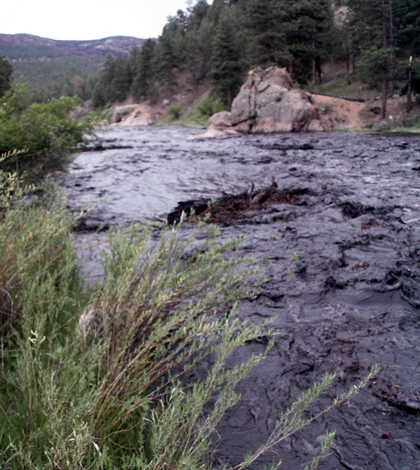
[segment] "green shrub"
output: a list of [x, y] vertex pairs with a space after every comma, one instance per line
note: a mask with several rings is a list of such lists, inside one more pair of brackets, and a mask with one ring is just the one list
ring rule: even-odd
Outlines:
[[[115, 231], [110, 234], [110, 252], [104, 258], [105, 277], [103, 283], [86, 290], [77, 276], [77, 266], [70, 229], [76, 220], [64, 210], [58, 195], [46, 189], [45, 199], [29, 202], [18, 189], [15, 176], [1, 173], [0, 186], [9, 189], [0, 193], [0, 293], [2, 364], [0, 371], [0, 466], [8, 470], [69, 469], [124, 469], [128, 468], [190, 470], [208, 467], [210, 437], [225, 411], [239, 400], [235, 387], [248, 371], [262, 360], [265, 354], [244, 358], [242, 365], [228, 369], [227, 360], [232, 351], [248, 342], [270, 334], [266, 324], [252, 325], [237, 319], [233, 303], [249, 295], [245, 281], [252, 269], [249, 259], [239, 259], [236, 249], [240, 239], [219, 242], [215, 227], [197, 226], [197, 237], [186, 239], [181, 229], [166, 230], [157, 238], [150, 228], [131, 227], [130, 232]], [[331, 383], [334, 375], [328, 375], [285, 411], [267, 443], [248, 455], [238, 469], [243, 469], [276, 444], [314, 420], [306, 414], [309, 406]], [[190, 382], [184, 378], [206, 359], [207, 376]], [[310, 470], [328, 453], [334, 434], [329, 432]], [[366, 380], [336, 400], [324, 412], [346, 399], [366, 384]]]
[[218, 98], [217, 100], [209, 97], [205, 99], [198, 103], [195, 109], [196, 113], [201, 116], [206, 117], [210, 117], [214, 114], [226, 110], [226, 109], [222, 102]]
[[180, 116], [181, 111], [181, 107], [176, 105], [173, 105], [168, 108], [168, 114], [174, 118], [174, 119], [178, 119]]
[[69, 161], [69, 154], [77, 150], [78, 145], [83, 142], [86, 133], [92, 133], [92, 125], [87, 121], [77, 122], [70, 118], [70, 113], [76, 109], [78, 102], [78, 97], [63, 97], [59, 99], [52, 99], [47, 103], [41, 104], [37, 103], [30, 105], [26, 87], [20, 83], [15, 92], [9, 92], [2, 98], [0, 106], [0, 155], [19, 148], [20, 152], [14, 160], [2, 164], [8, 171], [17, 170], [20, 174], [27, 172], [28, 179], [34, 180], [56, 170], [62, 170]]

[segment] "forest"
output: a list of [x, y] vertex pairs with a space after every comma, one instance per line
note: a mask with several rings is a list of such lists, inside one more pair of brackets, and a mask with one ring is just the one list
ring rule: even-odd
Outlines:
[[[211, 5], [205, 0], [198, 0], [169, 18], [159, 37], [145, 40], [142, 47], [132, 47], [128, 55], [115, 57], [110, 52], [97, 73], [98, 62], [85, 63], [79, 57], [65, 59], [68, 63], [58, 64], [34, 62], [31, 66], [31, 82], [34, 101], [44, 102], [52, 98], [77, 95], [84, 101], [91, 99], [93, 108], [102, 108], [130, 97], [137, 102], [156, 99], [163, 96], [170, 99], [182, 87], [187, 87], [194, 99], [200, 85], [204, 83], [212, 88], [212, 96], [228, 108], [246, 77], [247, 71], [257, 66], [266, 67], [273, 65], [287, 68], [295, 83], [309, 90], [323, 82], [325, 64], [340, 64], [346, 68], [346, 80], [348, 85], [358, 81], [367, 85], [382, 95], [382, 115], [386, 113], [386, 99], [395, 93], [412, 95], [420, 92], [420, 0], [214, 0]], [[14, 64], [15, 80], [20, 69], [19, 61]]]
[[[177, 90], [177, 72], [186, 75], [190, 89], [194, 92], [202, 82], [207, 80], [211, 84], [213, 96], [221, 99], [228, 107], [243, 82], [247, 71], [257, 66], [266, 67], [273, 65], [287, 68], [295, 82], [307, 88], [323, 81], [323, 64], [330, 62], [346, 63], [348, 83], [358, 80], [381, 90], [383, 103], [387, 95], [392, 95], [399, 85], [403, 94], [407, 92], [407, 77], [411, 73], [413, 92], [419, 89], [415, 70], [420, 70], [417, 59], [420, 52], [420, 0], [349, 0], [338, 2], [327, 0], [216, 0], [211, 5], [205, 0], [198, 0], [195, 4], [169, 18], [159, 39], [147, 39], [141, 50], [133, 48], [128, 56], [114, 59], [108, 56], [92, 90], [92, 105], [99, 108], [123, 100], [130, 94], [136, 101], [152, 99], [158, 94], [170, 96]], [[340, 19], [334, 15], [340, 8], [345, 15]]]

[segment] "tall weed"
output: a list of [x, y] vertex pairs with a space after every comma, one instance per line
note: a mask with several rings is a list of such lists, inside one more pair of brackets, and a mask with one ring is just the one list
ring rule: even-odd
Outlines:
[[[16, 177], [0, 173], [2, 191], [0, 195], [0, 325], [1, 355], [0, 386], [0, 467], [9, 470], [70, 469], [108, 469], [193, 470], [210, 467], [209, 448], [212, 434], [227, 408], [238, 402], [235, 386], [265, 355], [245, 356], [243, 362], [235, 367], [228, 367], [230, 352], [257, 338], [270, 334], [267, 324], [253, 325], [241, 322], [235, 316], [235, 302], [249, 295], [246, 279], [252, 271], [251, 260], [239, 257], [237, 249], [240, 238], [221, 243], [214, 227], [197, 226], [194, 236], [187, 239], [183, 231], [177, 228], [166, 230], [158, 236], [149, 228], [131, 227], [130, 232], [115, 231], [110, 233], [110, 254], [104, 256], [105, 277], [103, 283], [87, 289], [77, 275], [77, 261], [73, 249], [71, 229], [76, 220], [64, 208], [61, 195], [45, 189], [42, 199], [18, 191]], [[306, 414], [308, 407], [331, 383], [333, 376], [327, 376], [286, 410], [266, 444], [247, 457], [237, 469], [248, 467], [264, 452], [312, 421]], [[319, 454], [310, 465], [312, 470], [328, 452], [334, 434], [328, 434]], [[364, 385], [365, 381], [331, 404], [327, 410], [346, 399]], [[206, 364], [204, 373], [195, 374], [204, 359]]]

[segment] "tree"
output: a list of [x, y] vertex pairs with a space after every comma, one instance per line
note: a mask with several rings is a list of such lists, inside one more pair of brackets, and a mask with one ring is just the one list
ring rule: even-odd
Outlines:
[[0, 97], [4, 95], [11, 87], [13, 69], [11, 64], [8, 62], [4, 56], [0, 56]]
[[244, 19], [244, 24], [249, 33], [250, 40], [248, 50], [252, 67], [256, 66], [267, 67], [273, 65], [285, 66], [289, 63], [290, 54], [285, 46], [286, 42], [286, 37], [283, 24], [287, 16], [283, 7], [283, 3], [276, 0], [250, 0], [246, 8]]
[[170, 99], [177, 85], [177, 82], [174, 75], [174, 69], [179, 66], [179, 61], [176, 52], [176, 48], [174, 36], [171, 32], [171, 28], [167, 27], [168, 25], [164, 29], [162, 34], [159, 38], [158, 44], [156, 48], [156, 54], [154, 54], [154, 61], [153, 65], [155, 70], [155, 75], [161, 86], [168, 96]]
[[234, 22], [230, 14], [226, 14], [220, 21], [217, 30], [213, 46], [213, 60], [211, 70], [209, 74], [213, 88], [219, 95], [224, 103], [230, 107], [233, 99], [241, 84], [243, 68], [243, 62], [241, 58], [240, 49], [236, 39], [234, 27]]
[[382, 95], [381, 118], [385, 120], [386, 114], [388, 80], [393, 68], [393, 57], [399, 51], [394, 47], [390, 47], [390, 19], [394, 18], [392, 0], [349, 0], [348, 4], [351, 10], [351, 14], [350, 21], [355, 32], [355, 37], [360, 53], [362, 65], [361, 73], [364, 80], [374, 84], [378, 83], [378, 76], [380, 79], [382, 90]]
[[194, 94], [196, 93], [199, 85], [207, 76], [209, 72], [212, 55], [212, 42], [208, 39], [214, 36], [214, 26], [205, 18], [198, 29], [193, 29], [186, 34], [185, 55], [186, 59], [185, 64], [185, 68], [188, 72], [190, 76], [189, 82], [192, 84]]
[[155, 51], [156, 41], [153, 39], [147, 39], [143, 44], [139, 54], [138, 61], [133, 72], [133, 81], [131, 89], [134, 97], [136, 100], [149, 99], [153, 96], [154, 90], [154, 78], [153, 59]]
[[333, 26], [333, 17], [330, 0], [287, 0], [282, 3], [284, 20], [283, 26], [286, 37], [286, 42], [290, 57], [289, 71], [291, 75], [303, 82], [307, 81], [310, 76], [313, 83], [315, 83], [317, 74], [321, 79], [321, 60], [326, 57], [327, 46], [330, 42]]

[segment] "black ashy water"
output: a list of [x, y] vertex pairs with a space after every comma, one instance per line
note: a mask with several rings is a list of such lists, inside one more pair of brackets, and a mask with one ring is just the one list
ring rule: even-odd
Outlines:
[[[265, 456], [253, 468], [258, 469], [281, 456], [286, 470], [301, 468], [309, 462], [326, 429], [337, 429], [337, 435], [332, 455], [319, 467], [324, 470], [420, 470], [420, 138], [413, 136], [391, 136], [350, 133], [257, 135], [225, 140], [187, 142], [186, 137], [195, 132], [186, 128], [147, 128], [116, 128], [104, 134], [102, 151], [83, 153], [76, 158], [66, 179], [72, 205], [102, 203], [98, 208], [89, 213], [82, 228], [87, 231], [115, 224], [127, 225], [132, 221], [161, 220], [181, 201], [244, 191], [253, 182], [256, 187], [269, 186], [274, 176], [280, 189], [296, 190], [301, 194], [298, 204], [273, 204], [254, 211], [220, 229], [222, 238], [245, 234], [242, 251], [254, 254], [260, 262], [267, 281], [257, 298], [238, 305], [239, 317], [253, 321], [274, 316], [275, 345], [263, 363], [251, 373], [241, 386], [242, 401], [228, 412], [218, 429], [217, 464], [237, 464], [243, 456], [266, 440], [282, 410], [325, 372], [338, 371], [337, 383], [329, 393], [330, 399], [362, 378], [376, 361], [383, 367], [374, 383], [338, 409], [319, 419], [317, 423]], [[262, 350], [263, 344], [249, 344], [249, 354]], [[293, 253], [297, 254], [299, 260], [291, 262]], [[327, 402], [322, 400], [314, 412]]]

